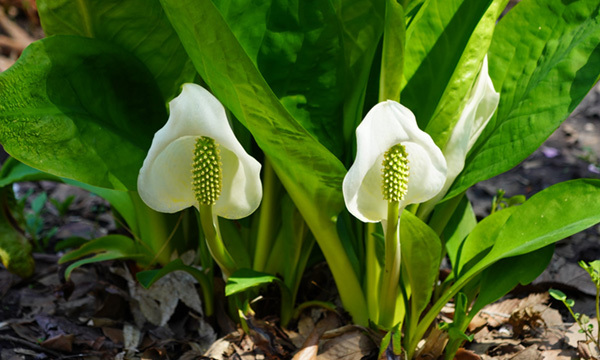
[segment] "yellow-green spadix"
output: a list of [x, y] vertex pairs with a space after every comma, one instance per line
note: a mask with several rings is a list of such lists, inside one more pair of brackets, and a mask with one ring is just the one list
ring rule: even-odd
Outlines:
[[[192, 206], [199, 207], [199, 200], [204, 201], [204, 205], [212, 205], [214, 214], [225, 218], [234, 219], [246, 217], [256, 210], [262, 198], [262, 188], [260, 178], [261, 165], [245, 151], [234, 135], [226, 116], [225, 110], [221, 103], [205, 89], [195, 84], [184, 84], [180, 95], [170, 102], [170, 116], [165, 126], [156, 132], [149, 151], [140, 171], [138, 179], [138, 191], [145, 204], [160, 212], [172, 213]], [[204, 186], [208, 189], [206, 193], [199, 193]]]
[[[387, 219], [388, 201], [383, 193], [387, 188], [384, 184], [387, 178], [396, 178], [399, 183], [398, 188], [402, 191], [402, 196], [394, 198], [401, 209], [410, 204], [427, 201], [441, 190], [446, 178], [446, 162], [442, 153], [428, 134], [419, 129], [415, 117], [409, 109], [395, 101], [386, 101], [373, 106], [356, 130], [357, 150], [355, 161], [349, 170], [343, 181], [343, 193], [347, 210], [362, 222], [379, 222]], [[400, 160], [396, 161], [398, 174], [394, 175], [386, 174], [389, 170], [384, 169], [384, 158], [394, 152]]]

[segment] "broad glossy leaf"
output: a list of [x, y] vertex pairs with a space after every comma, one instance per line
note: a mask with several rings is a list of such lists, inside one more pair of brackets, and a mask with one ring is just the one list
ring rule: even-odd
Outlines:
[[420, 314], [425, 308], [429, 302], [432, 292], [434, 283], [437, 278], [439, 270], [440, 258], [442, 254], [441, 242], [439, 238], [433, 230], [409, 211], [403, 211], [401, 219], [400, 228], [401, 249], [403, 268], [406, 270], [410, 285], [411, 293], [411, 307], [412, 319], [416, 322]]
[[502, 259], [530, 253], [554, 243], [600, 222], [600, 180], [580, 179], [556, 184], [538, 193], [521, 205], [501, 211], [498, 214], [511, 209], [515, 209], [498, 233], [491, 250], [485, 257], [466, 272], [463, 278], [468, 278], [480, 272]]
[[180, 85], [185, 82], [190, 82], [194, 79], [195, 71], [182, 45], [162, 9], [158, 0], [38, 0], [37, 4], [43, 28], [47, 36], [54, 35], [76, 35], [104, 40], [132, 53], [142, 61], [154, 76], [163, 94], [163, 99], [167, 100], [175, 96], [179, 91]]
[[486, 269], [482, 274], [480, 284], [480, 292], [472, 309], [473, 315], [485, 306], [499, 299], [505, 295], [518, 285], [525, 285], [530, 283], [538, 277], [545, 269], [548, 265], [554, 252], [554, 243], [533, 252], [501, 260]]
[[477, 75], [491, 40], [497, 18], [506, 4], [507, 0], [433, 0], [424, 3], [407, 30], [406, 36], [405, 85], [402, 91], [402, 103], [414, 112], [420, 127], [428, 132], [440, 147], [444, 146], [454, 125], [457, 121]]
[[0, 141], [7, 152], [25, 164], [54, 175], [72, 179], [100, 187], [135, 190], [138, 170], [142, 164], [154, 133], [167, 118], [161, 95], [152, 77], [142, 64], [133, 57], [114, 46], [98, 40], [72, 36], [55, 36], [35, 42], [26, 49], [14, 66], [0, 75]]
[[600, 73], [600, 3], [595, 0], [567, 1], [555, 0], [524, 0], [512, 9], [498, 24], [489, 50], [489, 71], [495, 87], [501, 94], [497, 115], [493, 117], [468, 156], [465, 168], [456, 180], [447, 197], [451, 197], [476, 183], [506, 171], [519, 163], [540, 146], [543, 142], [575, 108], [596, 82]]
[[368, 79], [377, 47], [381, 39], [385, 18], [385, 1], [359, 0], [330, 0], [338, 18], [338, 27], [340, 28], [344, 54], [344, 65], [346, 70], [345, 79], [347, 92], [344, 96], [343, 111], [344, 120], [342, 130], [346, 148], [346, 157], [353, 160], [353, 154], [351, 150], [355, 143], [354, 132], [366, 112], [363, 108]]
[[342, 121], [342, 114], [340, 110], [348, 85], [345, 80], [346, 73], [343, 64], [343, 46], [337, 16], [329, 1], [309, 1], [293, 2], [276, 0], [264, 2], [258, 5], [252, 0], [233, 1], [225, 0], [214, 2], [233, 33], [274, 92], [294, 118], [332, 152], [340, 157], [343, 149], [343, 137], [339, 136], [339, 131]]
[[516, 209], [502, 227], [494, 241], [494, 245], [487, 255], [458, 278], [452, 287], [441, 296], [423, 318], [410, 342], [410, 347], [415, 346], [446, 302], [484, 270], [503, 259], [525, 254], [535, 251], [547, 246], [600, 222], [600, 180], [580, 179], [554, 185], [538, 193], [521, 205], [503, 210], [496, 214], [502, 214], [505, 210]]
[[[235, 37], [218, 10], [210, 0], [193, 1], [189, 0], [161, 0], [164, 9], [180, 37], [200, 75], [219, 99], [251, 132], [260, 147], [269, 158], [276, 173], [318, 240], [333, 270], [339, 284], [344, 276], [335, 269], [347, 269], [351, 268], [345, 256], [338, 256], [344, 251], [337, 237], [334, 219], [343, 207], [341, 184], [346, 171], [341, 162], [311, 135], [294, 119], [277, 98]], [[346, 275], [346, 287], [353, 290], [341, 289], [342, 297], [357, 302], [355, 314], [363, 314], [358, 323], [366, 323], [366, 306], [361, 298], [362, 292], [357, 280]]]
[[503, 227], [507, 221], [517, 209], [517, 207], [510, 207], [488, 216], [478, 223], [473, 229], [464, 241], [459, 248], [458, 254], [453, 264], [455, 267], [455, 273], [461, 275], [472, 267], [486, 255], [494, 245], [499, 232]]

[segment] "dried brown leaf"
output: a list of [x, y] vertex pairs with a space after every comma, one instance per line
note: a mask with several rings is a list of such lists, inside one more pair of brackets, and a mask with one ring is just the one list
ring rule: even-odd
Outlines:
[[328, 340], [321, 345], [319, 353], [317, 357], [318, 360], [337, 360], [341, 359], [348, 360], [359, 360], [377, 351], [377, 347], [370, 338], [364, 332], [357, 328], [351, 331], [347, 331], [336, 337]]
[[469, 350], [463, 349], [465, 348], [460, 348], [455, 355], [454, 360], [481, 360], [481, 357], [473, 352]]
[[50, 338], [42, 342], [40, 346], [51, 349], [64, 352], [72, 352], [73, 342], [76, 336], [73, 334], [64, 334], [62, 335], [58, 335]]

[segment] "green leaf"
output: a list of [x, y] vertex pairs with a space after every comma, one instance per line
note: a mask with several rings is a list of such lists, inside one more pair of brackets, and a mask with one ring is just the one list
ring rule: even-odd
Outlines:
[[562, 291], [555, 289], [549, 289], [548, 291], [550, 295], [551, 296], [555, 299], [560, 301], [564, 301], [567, 299], [566, 294], [565, 295]]
[[158, 0], [104, 0], [100, 1], [84, 0], [38, 0], [37, 5], [42, 25], [46, 36], [57, 35], [76, 35], [104, 40], [118, 47], [130, 52], [143, 62], [153, 75], [162, 93], [163, 99], [168, 100], [178, 94], [180, 85], [185, 82], [193, 82], [195, 71], [182, 45], [162, 9]]
[[480, 70], [481, 64], [489, 46], [497, 19], [508, 0], [465, 1], [461, 0], [432, 0], [425, 3], [413, 19], [406, 32], [406, 55], [404, 75], [406, 81], [402, 91], [402, 103], [413, 111], [421, 128], [426, 130], [438, 145], [443, 148], [464, 106], [474, 82]]
[[400, 101], [400, 94], [404, 63], [404, 51], [406, 39], [406, 26], [403, 6], [399, 4], [396, 0], [386, 0], [386, 6], [384, 32], [380, 78], [379, 101], [389, 100]]
[[535, 195], [523, 204], [517, 207], [516, 210], [499, 233], [493, 248], [487, 258], [498, 257], [504, 258], [528, 253], [567, 237], [600, 222], [600, 180], [579, 179], [556, 184]]
[[456, 180], [447, 197], [451, 197], [476, 183], [506, 171], [518, 164], [542, 144], [545, 140], [575, 108], [596, 82], [600, 73], [600, 4], [595, 0], [570, 1], [552, 0], [526, 0], [521, 2], [500, 21], [495, 31], [489, 54], [489, 71], [495, 87], [502, 94], [496, 116], [492, 118], [468, 156], [465, 168]]
[[139, 234], [136, 213], [129, 192], [109, 189], [95, 186], [69, 179], [58, 177], [36, 169], [22, 163], [13, 157], [9, 157], [2, 166], [0, 173], [0, 187], [17, 182], [46, 180], [58, 182], [63, 182], [70, 185], [79, 187], [103, 198], [109, 202], [113, 211], [117, 211], [123, 218], [132, 233]]
[[88, 255], [94, 254], [94, 256], [76, 261], [68, 266], [65, 272], [65, 277], [69, 278], [72, 271], [78, 267], [90, 263], [119, 259], [129, 259], [134, 260], [142, 264], [148, 264], [154, 260], [154, 256], [150, 252], [139, 245], [130, 238], [122, 235], [109, 235], [92, 240], [88, 242], [79, 248], [64, 255], [59, 259], [59, 265], [71, 261], [76, 260]]
[[0, 188], [0, 260], [8, 271], [24, 278], [30, 277], [34, 273], [35, 267], [35, 263], [32, 254], [32, 246], [19, 227], [17, 227], [17, 221], [13, 215], [11, 209], [15, 204], [15, 200], [11, 188]]
[[341, 255], [344, 251], [336, 231], [335, 218], [343, 207], [341, 184], [346, 171], [342, 163], [293, 118], [275, 95], [235, 37], [220, 13], [210, 0], [161, 0], [162, 5], [201, 76], [217, 97], [252, 133], [257, 143], [270, 160], [276, 173], [316, 237], [329, 263], [338, 284], [345, 282], [340, 288], [344, 302], [354, 316], [360, 316], [357, 321], [366, 325], [366, 305], [356, 275], [341, 272], [351, 268], [347, 257]]
[[13, 157], [8, 157], [2, 165], [0, 172], [0, 187], [4, 187], [16, 182], [33, 181], [45, 180], [56, 181], [61, 181], [60, 178], [33, 168], [22, 163]]
[[344, 64], [346, 71], [344, 81], [347, 92], [344, 97], [343, 110], [344, 121], [342, 131], [346, 147], [346, 160], [353, 159], [354, 155], [351, 150], [355, 145], [354, 134], [356, 128], [363, 118], [363, 107], [365, 100], [365, 94], [374, 57], [382, 36], [385, 19], [385, 1], [359, 0], [330, 0], [338, 18], [338, 27], [340, 28], [344, 54]]
[[[402, 336], [402, 332], [399, 327], [399, 324], [397, 324], [389, 331], [386, 334], [381, 341], [380, 346], [379, 352], [378, 359], [385, 358], [391, 358], [402, 355], [401, 340]], [[386, 354], [384, 358], [384, 353]]]
[[512, 207], [497, 212], [485, 218], [476, 225], [459, 248], [459, 252], [454, 264], [455, 274], [462, 275], [483, 258], [490, 250], [494, 244], [499, 233], [507, 221], [518, 208]]
[[429, 302], [432, 292], [434, 283], [437, 278], [439, 270], [440, 258], [442, 253], [441, 242], [439, 238], [433, 230], [413, 214], [408, 211], [403, 211], [400, 226], [400, 231], [402, 263], [404, 269], [409, 280], [411, 292], [411, 321], [417, 323], [420, 315]]
[[473, 316], [485, 306], [499, 299], [509, 292], [519, 284], [524, 285], [531, 283], [534, 280], [543, 272], [548, 265], [554, 253], [554, 243], [538, 250], [525, 254], [500, 260], [492, 265], [483, 272], [480, 283], [480, 292], [471, 310]]
[[465, 281], [473, 277], [499, 260], [532, 252], [554, 243], [600, 222], [600, 180], [580, 179], [556, 184], [536, 194], [522, 205], [503, 210], [493, 215], [514, 209], [512, 214], [497, 233], [493, 246], [487, 255], [465, 272], [454, 288], [463, 286]]
[[463, 196], [443, 231], [442, 238], [446, 240], [444, 241], [447, 254], [453, 269], [458, 269], [458, 261], [459, 251], [462, 247], [462, 245], [466, 238], [473, 230], [477, 224], [477, 220], [471, 204], [469, 200], [466, 196]]
[[235, 271], [227, 280], [225, 288], [225, 295], [228, 296], [248, 290], [252, 288], [268, 284], [273, 282], [277, 283], [281, 283], [280, 279], [272, 275], [245, 268]]
[[267, 1], [258, 6], [254, 0], [232, 1], [214, 1], [225, 21], [249, 57], [286, 108], [303, 127], [331, 152], [340, 157], [343, 150], [343, 137], [339, 136], [339, 128], [342, 122], [342, 115], [340, 108], [348, 88], [352, 85], [345, 81], [346, 71], [341, 65], [344, 60], [343, 46], [337, 16], [329, 1], [315, 0], [298, 2], [294, 5], [287, 1]]
[[26, 49], [14, 66], [0, 75], [0, 141], [8, 153], [28, 165], [54, 175], [68, 178], [101, 187], [136, 190], [137, 173], [145, 157], [155, 131], [162, 125], [167, 117], [159, 91], [154, 81], [143, 65], [130, 55], [111, 45], [98, 40], [71, 36], [55, 36], [35, 42]]

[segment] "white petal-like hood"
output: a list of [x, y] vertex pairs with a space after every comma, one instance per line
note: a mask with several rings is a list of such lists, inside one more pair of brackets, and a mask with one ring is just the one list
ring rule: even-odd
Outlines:
[[479, 137], [498, 107], [499, 99], [499, 93], [495, 91], [494, 87], [488, 72], [487, 54], [483, 61], [480, 72], [461, 115], [453, 130], [451, 135], [443, 151], [448, 165], [448, 173], [446, 183], [443, 191], [439, 194], [443, 196], [452, 184], [464, 167], [467, 154]]
[[364, 222], [378, 222], [387, 218], [387, 202], [382, 195], [382, 163], [384, 153], [393, 146], [399, 144], [404, 146], [408, 155], [409, 169], [408, 190], [400, 204], [401, 208], [412, 203], [420, 203], [428, 200], [437, 194], [443, 186], [446, 176], [446, 163], [441, 151], [435, 144], [428, 134], [419, 129], [415, 117], [409, 109], [394, 101], [387, 101], [378, 104], [371, 109], [362, 122], [356, 129], [357, 145], [357, 152], [355, 161], [349, 170], [343, 181], [343, 193], [347, 209], [356, 217]]
[[262, 188], [260, 178], [260, 164], [246, 152], [236, 138], [229, 124], [224, 108], [216, 98], [201, 86], [194, 84], [184, 84], [180, 95], [170, 102], [170, 116], [165, 126], [156, 133], [147, 156], [140, 171], [138, 179], [138, 192], [145, 203], [152, 208], [161, 212], [173, 213], [191, 206], [198, 206], [192, 186], [192, 173], [194, 150], [197, 139], [201, 136], [213, 138], [219, 146], [222, 163], [222, 187], [221, 194], [214, 206], [214, 213], [219, 216], [232, 219], [242, 218], [252, 213], [259, 206], [262, 196]]

